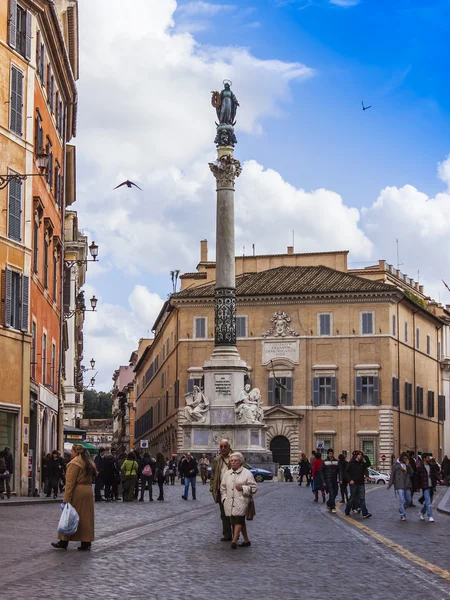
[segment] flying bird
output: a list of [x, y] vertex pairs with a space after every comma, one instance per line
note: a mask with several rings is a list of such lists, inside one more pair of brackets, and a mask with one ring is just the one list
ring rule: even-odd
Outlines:
[[448, 284], [443, 280], [442, 281], [449, 292], [450, 292], [450, 288]]
[[373, 105], [365, 106], [364, 107], [364, 103], [365, 102], [361, 101], [362, 106], [362, 110], [364, 111], [371, 108], [372, 106]]
[[137, 187], [138, 189], [142, 191], [142, 190], [138, 185], [133, 182], [129, 180], [127, 180], [125, 181], [114, 188], [114, 190], [121, 187], [125, 185], [129, 188], [130, 188], [133, 186]]

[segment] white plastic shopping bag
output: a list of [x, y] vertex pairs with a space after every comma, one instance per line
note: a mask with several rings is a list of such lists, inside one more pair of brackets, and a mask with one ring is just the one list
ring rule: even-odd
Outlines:
[[79, 516], [76, 510], [70, 503], [66, 503], [63, 507], [57, 530], [58, 533], [64, 536], [70, 536], [74, 534], [77, 530], [79, 522]]

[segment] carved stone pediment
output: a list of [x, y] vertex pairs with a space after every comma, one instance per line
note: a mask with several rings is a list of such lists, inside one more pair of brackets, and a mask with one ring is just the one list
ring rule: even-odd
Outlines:
[[267, 419], [298, 419], [300, 420], [304, 418], [304, 415], [290, 409], [282, 405], [276, 405], [264, 410], [264, 417], [267, 421]]

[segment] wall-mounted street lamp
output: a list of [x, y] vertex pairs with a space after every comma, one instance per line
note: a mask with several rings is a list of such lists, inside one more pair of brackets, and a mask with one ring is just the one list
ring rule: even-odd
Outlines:
[[81, 368], [82, 373], [87, 372], [95, 370], [95, 366], [96, 362], [94, 358], [93, 357], [90, 361], [90, 365], [91, 367], [90, 369], [82, 365]]
[[[95, 312], [98, 300], [95, 295], [90, 299], [91, 309], [87, 309], [85, 305], [84, 298], [84, 294], [82, 291], [77, 297], [76, 305], [75, 309], [64, 315], [64, 321], [72, 317], [76, 314], [79, 314], [87, 312]], [[92, 364], [93, 358], [90, 363]], [[94, 363], [95, 366], [95, 360]]]
[[40, 176], [40, 177], [45, 176], [47, 171], [49, 154], [45, 152], [42, 152], [37, 155], [36, 160], [37, 165], [40, 173], [24, 174], [15, 173], [11, 173], [4, 175], [0, 175], [0, 190], [6, 187], [13, 181], [21, 182], [25, 180], [29, 177]]
[[64, 260], [65, 268], [71, 269], [75, 264], [81, 266], [90, 262], [97, 262], [98, 250], [98, 246], [93, 240], [89, 247], [89, 251], [93, 259], [78, 260], [80, 259], [70, 260]]

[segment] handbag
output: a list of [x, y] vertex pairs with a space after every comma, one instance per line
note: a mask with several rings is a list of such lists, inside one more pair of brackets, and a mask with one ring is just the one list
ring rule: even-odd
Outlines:
[[256, 514], [255, 504], [253, 498], [254, 497], [250, 497], [248, 506], [247, 510], [246, 519], [249, 520], [253, 520], [253, 519]]

